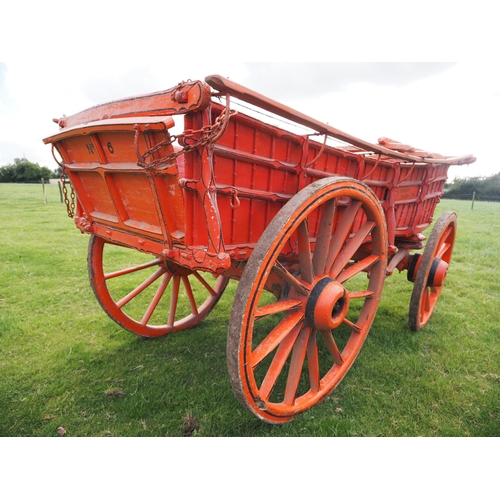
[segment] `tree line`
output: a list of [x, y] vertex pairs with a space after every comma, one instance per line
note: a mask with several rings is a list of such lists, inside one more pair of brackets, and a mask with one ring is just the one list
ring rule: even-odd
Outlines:
[[41, 178], [48, 182], [51, 178], [55, 178], [57, 177], [55, 172], [47, 167], [40, 166], [38, 163], [31, 162], [25, 158], [16, 158], [12, 164], [8, 164], [0, 167], [0, 183], [20, 183], [41, 182]]
[[455, 178], [451, 183], [445, 185], [445, 190], [443, 198], [464, 199], [470, 200], [474, 195], [476, 200], [493, 201], [500, 201], [500, 173], [498, 173], [488, 177]]
[[[450, 183], [445, 185], [443, 198], [466, 199], [472, 199], [475, 192], [475, 199], [482, 200], [500, 201], [500, 173], [487, 177], [456, 178]], [[43, 167], [36, 163], [31, 162], [25, 158], [16, 158], [12, 164], [8, 164], [0, 167], [0, 183], [19, 183], [40, 182], [42, 178], [47, 182], [52, 178], [59, 178], [60, 174], [60, 166], [55, 172], [47, 167]]]

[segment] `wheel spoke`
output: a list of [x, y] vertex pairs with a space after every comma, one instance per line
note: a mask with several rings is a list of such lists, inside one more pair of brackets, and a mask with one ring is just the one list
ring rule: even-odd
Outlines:
[[344, 318], [342, 322], [345, 325], [349, 328], [355, 333], [360, 333], [361, 329], [360, 327], [346, 318]]
[[215, 296], [217, 295], [217, 293], [206, 281], [202, 276], [201, 277], [197, 271], [193, 271], [192, 274], [207, 290], [210, 294], [210, 295]]
[[369, 290], [365, 290], [365, 291], [352, 292], [348, 292], [348, 293], [350, 299], [367, 298], [371, 298], [374, 296], [374, 292]]
[[375, 263], [379, 261], [379, 256], [373, 254], [345, 268], [340, 274], [337, 278], [337, 282], [343, 283], [350, 279], [354, 276], [367, 269]]
[[302, 326], [301, 324], [300, 324], [293, 328], [289, 335], [286, 336], [277, 349], [272, 361], [262, 382], [259, 392], [262, 399], [268, 399], [276, 383], [277, 379], [281, 373], [283, 368], [294, 345]]
[[424, 290], [422, 301], [423, 301], [423, 311], [428, 312], [431, 310], [430, 290], [429, 286], [428, 288], [427, 286]]
[[198, 310], [197, 306], [189, 280], [188, 276], [182, 276], [182, 281], [188, 297], [188, 299], [190, 303], [192, 314], [198, 314]]
[[272, 269], [276, 274], [286, 282], [299, 293], [304, 296], [308, 296], [308, 291], [306, 287], [300, 282], [287, 270], [283, 266], [280, 262], [276, 261]]
[[317, 337], [317, 330], [313, 329], [309, 337], [308, 345], [307, 350], [307, 356], [309, 375], [310, 384], [311, 390], [317, 393], [320, 389], [320, 383], [319, 362], [318, 358]]
[[148, 287], [162, 275], [168, 271], [164, 268], [160, 268], [142, 283], [127, 295], [115, 304], [120, 308], [120, 309], [138, 295]]
[[440, 246], [436, 253], [436, 258], [442, 258], [445, 253], [450, 249], [452, 245], [451, 244], [446, 242], [447, 241], [443, 241]]
[[251, 354], [250, 359], [250, 364], [253, 368], [264, 359], [267, 355], [271, 353], [296, 326], [303, 318], [303, 312], [296, 312], [287, 316], [281, 321], [276, 326], [256, 348]]
[[450, 226], [447, 227], [443, 233], [443, 234], [440, 239], [442, 241], [440, 242], [448, 241], [448, 239], [453, 232], [454, 231], [454, 227], [450, 225]]
[[257, 308], [255, 312], [255, 318], [260, 319], [266, 316], [282, 312], [286, 312], [298, 307], [302, 304], [303, 300], [289, 299], [274, 302], [270, 304]]
[[159, 287], [155, 294], [153, 299], [140, 322], [142, 325], [146, 325], [150, 319], [166, 289], [170, 280], [172, 276], [170, 273], [166, 273], [163, 277]]
[[432, 287], [429, 291], [429, 308], [431, 312], [433, 310], [435, 306], [439, 296], [442, 289], [442, 287]]
[[171, 327], [174, 325], [179, 293], [180, 280], [180, 276], [174, 274], [173, 281], [172, 293], [171, 297], [169, 314], [168, 319], [167, 326]]
[[310, 240], [308, 221], [306, 217], [299, 225], [297, 229], [298, 243], [298, 253], [301, 276], [302, 280], [308, 283], [313, 283], [313, 270], [311, 257]]
[[324, 275], [325, 271], [326, 260], [328, 255], [332, 234], [333, 221], [336, 204], [336, 199], [333, 199], [324, 204], [321, 216], [315, 247], [313, 259], [313, 267], [315, 276], [320, 276]]
[[336, 365], [341, 366], [344, 362], [336, 344], [331, 331], [329, 330], [321, 331], [322, 336], [329, 351], [333, 358]]
[[161, 264], [161, 259], [156, 259], [146, 263], [121, 270], [109, 273], [104, 273], [104, 277], [106, 280], [121, 276], [142, 270]]
[[301, 376], [308, 344], [308, 340], [311, 330], [310, 328], [304, 327], [300, 332], [293, 348], [286, 386], [284, 398], [283, 402], [288, 405], [292, 405], [294, 401]]
[[352, 200], [348, 207], [341, 215], [338, 224], [334, 233], [332, 239], [326, 262], [326, 270], [330, 269], [335, 261], [344, 243], [349, 238], [350, 231], [362, 202]]
[[371, 221], [367, 221], [356, 233], [354, 237], [347, 242], [338, 255], [336, 260], [330, 269], [329, 276], [335, 279], [344, 268], [354, 255], [370, 232], [371, 232], [375, 225], [375, 223]]

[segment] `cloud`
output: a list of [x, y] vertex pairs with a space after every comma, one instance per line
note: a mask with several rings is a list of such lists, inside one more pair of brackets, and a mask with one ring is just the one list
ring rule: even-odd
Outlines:
[[190, 79], [194, 80], [198, 79], [202, 80], [211, 73], [227, 74], [236, 81], [241, 81], [241, 75], [247, 72], [243, 65], [239, 63], [211, 62], [207, 61], [201, 62], [196, 59], [191, 61], [185, 61], [178, 57], [173, 57], [168, 65], [150, 65], [144, 64], [137, 66], [132, 66], [128, 63], [118, 63], [111, 65], [101, 63], [98, 68], [94, 68], [92, 73], [86, 74], [76, 69], [75, 83], [82, 95], [93, 105], [100, 104], [125, 97], [149, 93], [173, 87], [182, 81]]
[[144, 67], [136, 67], [132, 68], [121, 68], [117, 71], [105, 73], [101, 72], [92, 76], [84, 78], [80, 85], [82, 92], [91, 102], [98, 103], [102, 103], [118, 99], [129, 96], [153, 92], [159, 90], [165, 84], [160, 83], [150, 68]]
[[53, 170], [58, 166], [52, 161], [42, 161], [38, 159], [38, 144], [30, 142], [26, 142], [22, 144], [14, 142], [0, 141], [0, 166], [1, 166], [13, 163], [15, 158], [26, 158], [36, 163], [41, 161], [41, 166], [47, 166]]
[[7, 72], [7, 67], [5, 63], [1, 62], [0, 63], [0, 113], [4, 107], [5, 109], [5, 102], [6, 104], [8, 98], [6, 86], [5, 88], [5, 76]]
[[306, 96], [316, 98], [329, 93], [344, 91], [349, 85], [360, 83], [397, 87], [404, 86], [449, 70], [453, 67], [456, 63], [441, 63], [429, 62], [425, 63], [371, 62], [364, 63], [334, 62], [313, 63], [303, 62], [249, 62], [245, 63], [248, 72], [248, 76], [243, 84], [271, 97], [278, 97], [282, 100], [301, 99]]

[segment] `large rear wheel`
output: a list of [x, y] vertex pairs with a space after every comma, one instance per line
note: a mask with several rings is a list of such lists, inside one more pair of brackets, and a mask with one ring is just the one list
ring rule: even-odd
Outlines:
[[325, 178], [311, 184], [299, 192], [283, 207], [263, 233], [245, 268], [235, 297], [229, 326], [228, 347], [228, 369], [234, 391], [241, 404], [262, 420], [271, 423], [283, 423], [316, 404], [328, 395], [340, 382], [352, 365], [366, 338], [376, 313], [384, 283], [387, 261], [387, 232], [384, 214], [379, 201], [370, 189], [359, 181], [347, 178]]
[[225, 288], [228, 280], [222, 276], [215, 278], [210, 274], [191, 270], [161, 258], [156, 258], [133, 249], [115, 244], [93, 234], [89, 240], [88, 261], [88, 270], [91, 285], [98, 301], [104, 310], [114, 321], [127, 330], [144, 337], [156, 337], [195, 326], [205, 318], [217, 303]]

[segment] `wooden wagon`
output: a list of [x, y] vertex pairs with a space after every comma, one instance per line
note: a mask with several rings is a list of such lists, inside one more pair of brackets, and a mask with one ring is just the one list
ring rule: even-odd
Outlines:
[[[321, 401], [337, 386], [352, 365], [373, 323], [385, 280], [395, 269], [408, 271], [408, 279], [414, 283], [409, 312], [409, 326], [416, 331], [428, 322], [444, 284], [453, 249], [457, 224], [456, 215], [448, 211], [439, 218], [424, 248], [422, 232], [430, 225], [445, 183], [449, 166], [475, 162], [474, 156], [447, 157], [427, 152], [384, 138], [374, 145], [340, 131], [215, 74], [202, 81], [182, 82], [170, 90], [110, 102], [58, 120], [59, 132], [43, 141], [59, 153], [54, 156], [71, 182], [70, 194], [64, 184], [68, 213], [82, 232], [90, 234], [88, 264], [91, 285], [104, 311], [122, 327], [143, 337], [157, 337], [197, 325], [211, 312], [231, 279], [239, 280], [228, 328], [227, 361], [232, 388], [242, 405], [267, 423], [283, 423]], [[269, 118], [233, 109], [236, 101], [308, 129], [301, 134], [274, 125]], [[181, 131], [173, 134], [174, 116]], [[343, 141], [334, 147], [330, 140]]]

